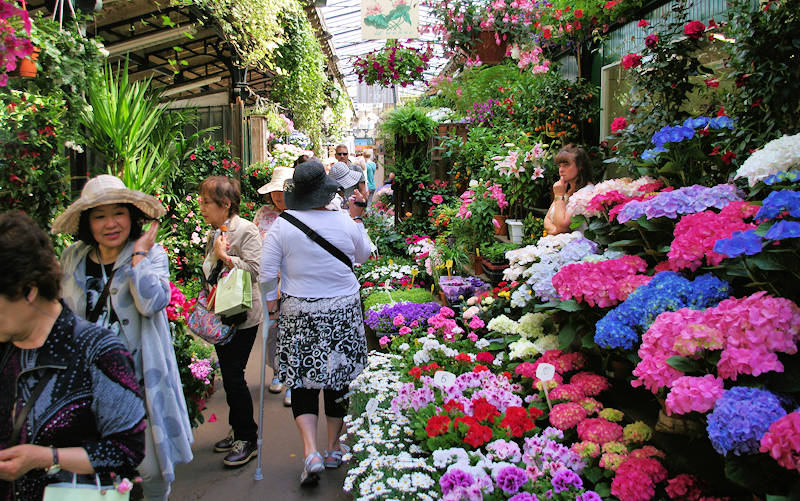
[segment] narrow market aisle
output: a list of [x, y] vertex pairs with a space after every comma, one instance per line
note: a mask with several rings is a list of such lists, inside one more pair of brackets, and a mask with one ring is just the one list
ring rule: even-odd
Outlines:
[[[227, 418], [227, 408], [221, 382], [217, 380], [217, 390], [209, 400], [206, 419], [214, 413], [218, 421], [211, 423], [207, 422], [195, 429], [194, 460], [189, 464], [176, 467], [176, 479], [170, 497], [171, 501], [242, 501], [246, 500], [271, 501], [288, 501], [313, 499], [329, 501], [345, 501], [352, 498], [341, 490], [347, 469], [347, 464], [336, 470], [328, 470], [322, 474], [319, 486], [312, 488], [300, 488], [299, 482], [303, 453], [299, 435], [292, 418], [291, 409], [282, 406], [283, 394], [275, 395], [265, 391], [262, 480], [255, 482], [256, 459], [240, 469], [228, 469], [222, 465], [223, 455], [212, 451], [213, 444], [225, 435], [228, 429]], [[247, 365], [246, 378], [258, 413], [258, 392], [260, 380], [261, 338], [258, 337]], [[319, 450], [323, 451], [325, 434], [324, 419], [320, 419], [319, 438]], [[267, 377], [271, 378], [271, 370], [267, 367]]]

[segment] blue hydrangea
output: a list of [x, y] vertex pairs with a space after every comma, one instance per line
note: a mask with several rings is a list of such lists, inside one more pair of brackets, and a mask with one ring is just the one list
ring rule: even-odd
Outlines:
[[678, 143], [688, 139], [692, 139], [696, 134], [696, 130], [709, 128], [714, 129], [728, 128], [733, 129], [735, 124], [730, 117], [722, 116], [712, 118], [701, 116], [686, 119], [681, 125], [671, 125], [663, 127], [652, 136], [651, 141], [655, 148], [645, 150], [641, 156], [642, 160], [651, 162], [655, 160], [660, 153], [667, 151], [665, 145], [669, 143]]
[[771, 175], [763, 180], [764, 183], [769, 186], [785, 182], [795, 183], [800, 182], [800, 170], [794, 170], [786, 172], [781, 172]]
[[800, 237], [800, 222], [782, 220], [773, 225], [766, 233], [764, 237], [770, 240], [782, 240], [788, 238], [796, 238]]
[[726, 255], [730, 257], [737, 257], [743, 255], [754, 255], [760, 253], [762, 249], [762, 238], [758, 235], [754, 229], [743, 231], [737, 231], [733, 233], [731, 237], [722, 239], [716, 241], [713, 250], [718, 253]]
[[633, 349], [638, 345], [640, 334], [648, 329], [659, 314], [668, 311], [676, 311], [681, 308], [704, 309], [717, 304], [731, 295], [732, 289], [728, 283], [710, 274], [701, 275], [692, 281], [670, 270], [655, 275], [649, 283], [639, 287], [629, 295], [626, 300], [608, 313], [596, 324], [595, 343], [604, 348], [617, 348], [627, 350]]
[[732, 118], [722, 115], [724, 116], [719, 116], [715, 117], [709, 121], [708, 126], [712, 129], [718, 129], [725, 128], [734, 129], [734, 122]]
[[707, 431], [713, 447], [721, 454], [726, 455], [731, 452], [737, 455], [750, 454], [758, 452], [761, 439], [771, 424], [787, 414], [782, 407], [778, 398], [768, 391], [756, 388], [742, 387], [735, 387], [724, 392], [721, 398], [717, 401], [713, 412], [708, 415], [707, 424]]
[[693, 214], [711, 208], [722, 209], [732, 202], [742, 200], [742, 195], [735, 186], [728, 184], [722, 184], [712, 187], [707, 187], [699, 185], [694, 185], [667, 192], [662, 192], [648, 199], [639, 201], [635, 200], [627, 203], [618, 214], [618, 222], [623, 223], [644, 216], [648, 219], [664, 217], [675, 219], [680, 215]]
[[792, 217], [800, 217], [800, 192], [789, 190], [781, 190], [770, 193], [763, 202], [761, 208], [755, 216], [757, 220], [764, 220], [775, 219], [787, 210]]

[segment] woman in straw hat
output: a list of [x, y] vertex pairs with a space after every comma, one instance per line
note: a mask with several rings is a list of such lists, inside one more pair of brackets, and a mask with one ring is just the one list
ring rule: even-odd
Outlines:
[[[277, 166], [273, 171], [270, 182], [259, 188], [258, 193], [264, 195], [266, 203], [257, 212], [253, 222], [259, 228], [262, 238], [264, 238], [277, 217], [286, 209], [283, 193], [285, 181], [292, 178], [294, 168], [283, 167]], [[283, 390], [283, 386], [277, 374], [277, 366], [275, 362], [277, 338], [277, 324], [273, 323], [267, 337], [268, 353], [268, 365], [274, 370], [274, 375], [268, 389], [272, 393], [277, 394]], [[291, 407], [291, 389], [287, 387], [284, 399], [284, 406]], [[305, 155], [301, 155], [298, 159], [309, 158]]]
[[62, 295], [66, 304], [79, 315], [116, 333], [127, 347], [133, 357], [136, 374], [145, 391], [145, 403], [147, 412], [146, 455], [139, 469], [144, 481], [143, 490], [147, 500], [167, 500], [174, 475], [174, 465], [192, 461], [191, 443], [193, 439], [165, 309], [170, 299], [168, 257], [162, 246], [155, 243], [159, 223], [154, 220], [145, 232], [142, 225], [166, 214], [163, 205], [152, 196], [126, 188], [121, 179], [108, 175], [100, 175], [87, 182], [79, 198], [57, 217], [52, 228], [52, 233], [69, 233], [77, 236], [78, 241], [64, 251], [61, 259], [63, 268]]
[[[301, 485], [315, 485], [322, 470], [340, 466], [345, 447], [338, 441], [348, 406], [346, 395], [349, 383], [365, 368], [367, 353], [358, 283], [351, 264], [364, 262], [371, 253], [362, 218], [364, 208], [354, 202], [364, 202], [364, 195], [357, 190], [347, 212], [325, 208], [340, 188], [339, 183], [325, 173], [323, 165], [315, 158], [296, 167], [292, 180], [286, 181], [284, 194], [287, 210], [276, 221], [265, 238], [261, 260], [260, 280], [266, 296], [268, 311], [279, 313], [278, 362], [281, 381], [292, 390], [292, 411], [303, 442], [305, 455], [304, 468], [300, 478]], [[325, 408], [328, 430], [325, 458], [317, 451], [316, 438], [320, 389], [324, 392]], [[338, 250], [339, 257], [306, 236], [305, 232], [286, 219], [288, 214], [309, 227]], [[278, 307], [276, 283], [279, 272], [281, 299]]]

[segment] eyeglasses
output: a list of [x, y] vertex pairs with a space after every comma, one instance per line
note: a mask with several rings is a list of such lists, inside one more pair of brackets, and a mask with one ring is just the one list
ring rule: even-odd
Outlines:
[[346, 152], [338, 152], [334, 154], [337, 156], [345, 155], [344, 156], [348, 155], [348, 153]]

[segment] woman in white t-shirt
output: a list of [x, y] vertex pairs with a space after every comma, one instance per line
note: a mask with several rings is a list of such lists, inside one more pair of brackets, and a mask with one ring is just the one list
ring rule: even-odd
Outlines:
[[567, 209], [567, 203], [570, 196], [591, 183], [591, 167], [587, 153], [583, 147], [572, 144], [568, 144], [562, 148], [554, 158], [554, 162], [558, 165], [560, 178], [553, 186], [553, 201], [545, 217], [544, 226], [548, 235], [553, 235], [570, 232], [571, 215]]
[[[368, 362], [358, 282], [352, 270], [352, 264], [365, 262], [370, 254], [369, 241], [361, 218], [366, 207], [365, 194], [356, 189], [350, 200], [349, 210], [332, 210], [326, 207], [340, 188], [339, 183], [325, 173], [323, 165], [315, 158], [296, 167], [292, 180], [285, 182], [284, 197], [287, 210], [273, 224], [264, 241], [262, 253], [260, 280], [267, 299], [267, 307], [270, 317], [278, 320], [278, 371], [281, 381], [292, 390], [292, 411], [305, 448], [305, 459], [301, 485], [315, 485], [322, 470], [340, 466], [346, 447], [338, 442], [348, 405], [346, 395], [350, 382], [362, 372]], [[325, 458], [317, 451], [316, 438], [320, 390], [323, 390], [328, 431]], [[342, 253], [341, 260], [310, 238], [285, 215], [294, 217], [314, 231]], [[276, 280], [280, 272], [280, 300], [278, 308]]]

